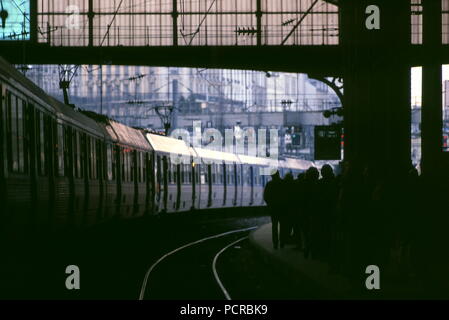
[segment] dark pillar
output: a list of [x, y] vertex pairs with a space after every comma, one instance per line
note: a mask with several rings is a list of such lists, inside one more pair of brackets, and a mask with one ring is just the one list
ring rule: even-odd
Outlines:
[[[410, 162], [410, 68], [407, 63], [406, 50], [410, 43], [410, 4], [408, 0], [374, 0], [370, 1], [362, 0], [348, 0], [341, 2], [341, 43], [345, 51], [344, 89], [345, 127], [345, 159], [355, 166], [363, 167], [370, 164], [378, 168], [396, 174], [398, 169], [407, 169]], [[380, 10], [380, 29], [368, 30], [365, 23], [368, 16], [365, 12], [368, 5], [377, 5]]]
[[93, 0], [89, 0], [88, 5], [88, 46], [91, 47], [93, 46], [93, 20], [95, 15], [93, 9]]
[[178, 34], [177, 36], [178, 28], [178, 18], [179, 14], [177, 6], [177, 0], [172, 0], [173, 9], [172, 13], [173, 23], [172, 35], [173, 41], [173, 46], [177, 46], [178, 44]]
[[262, 11], [261, 0], [256, 0], [256, 12], [257, 30], [257, 45], [260, 46], [262, 45]]
[[432, 0], [423, 0], [423, 46], [426, 53], [426, 57], [422, 72], [422, 120], [421, 124], [422, 132], [422, 172], [427, 175], [433, 176], [438, 175], [441, 163], [442, 146], [442, 67], [440, 63], [431, 61], [432, 54], [441, 48], [442, 37], [441, 32], [441, 2]]
[[31, 41], [36, 43], [38, 42], [37, 27], [37, 1], [31, 1], [30, 4], [30, 39]]

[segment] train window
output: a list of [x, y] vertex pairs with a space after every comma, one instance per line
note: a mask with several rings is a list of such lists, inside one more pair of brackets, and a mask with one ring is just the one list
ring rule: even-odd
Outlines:
[[10, 128], [8, 136], [10, 137], [10, 169], [15, 172], [17, 172], [19, 167], [18, 160], [18, 153], [17, 136], [18, 132], [17, 127], [17, 114], [16, 97], [8, 93], [9, 117], [9, 128]]
[[78, 131], [74, 130], [72, 132], [72, 137], [73, 141], [72, 146], [73, 153], [74, 173], [75, 178], [79, 178], [79, 173], [80, 175], [79, 168], [79, 138]]
[[129, 181], [129, 159], [127, 149], [123, 149], [124, 155], [123, 154], [124, 160], [124, 180], [125, 182]]
[[111, 166], [112, 170], [111, 175], [111, 179], [114, 180], [116, 179], [117, 167], [117, 156], [116, 147], [113, 145], [111, 145]]
[[87, 165], [88, 174], [88, 178], [91, 179], [92, 179], [92, 158], [93, 156], [91, 146], [91, 138], [88, 136], [86, 136], [87, 154], [87, 159], [88, 167]]
[[88, 147], [88, 152], [89, 156], [88, 160], [89, 164], [88, 168], [89, 172], [89, 179], [95, 179], [95, 165], [94, 165], [96, 161], [95, 156], [95, 150], [94, 139], [91, 137], [87, 137]]
[[96, 179], [101, 178], [102, 174], [102, 142], [98, 139], [96, 139]]
[[187, 177], [187, 181], [189, 184], [193, 182], [192, 180], [192, 176], [193, 172], [192, 168], [190, 164], [187, 164], [185, 165]]
[[171, 164], [172, 176], [173, 180], [172, 182], [176, 184], [177, 182], [179, 177], [178, 176], [177, 166], [175, 164]]
[[180, 174], [180, 179], [182, 184], [186, 183], [185, 182], [185, 170], [184, 166], [179, 164], [179, 165], [176, 166], [179, 168]]
[[204, 170], [203, 168], [200, 176], [201, 185], [202, 184], [208, 184], [208, 175]]
[[18, 152], [18, 171], [21, 172], [25, 172], [25, 165], [24, 161], [25, 157], [24, 150], [24, 140], [25, 136], [24, 131], [24, 124], [25, 118], [24, 101], [21, 101], [23, 100], [17, 98], [17, 130]]
[[221, 183], [221, 168], [220, 164], [214, 164], [216, 172], [216, 183]]
[[61, 124], [57, 124], [57, 159], [58, 161], [57, 172], [59, 176], [63, 176], [64, 174], [64, 159], [63, 155], [64, 149], [64, 145], [63, 128]]
[[80, 170], [79, 178], [84, 178], [85, 172], [85, 159], [86, 151], [85, 153], [86, 143], [86, 135], [83, 133], [78, 133], [79, 145], [81, 146], [79, 147], [80, 153], [79, 151], [80, 157], [79, 155], [80, 161]]
[[125, 173], [125, 177], [124, 181], [126, 182], [130, 182], [131, 172], [130, 173], [131, 163], [130, 165], [131, 160], [130, 155], [130, 151], [128, 148], [124, 148], [124, 155]]
[[128, 154], [126, 149], [123, 149], [123, 175], [124, 173], [123, 181], [126, 182], [129, 180], [128, 173]]
[[217, 166], [217, 180], [219, 184], [223, 184], [224, 179], [223, 178], [224, 171], [223, 170], [223, 166], [224, 165], [220, 164], [215, 165]]
[[109, 181], [113, 180], [113, 174], [114, 170], [113, 163], [113, 155], [112, 146], [111, 144], [107, 144], [106, 148], [106, 152], [107, 164], [106, 163], [107, 169], [107, 178]]
[[131, 182], [135, 181], [135, 175], [137, 170], [136, 165], [136, 153], [134, 150], [130, 150], [129, 155], [130, 174], [130, 180]]
[[131, 173], [130, 170], [131, 166], [130, 164], [131, 160], [130, 157], [130, 153], [129, 149], [125, 149], [125, 179], [128, 183], [130, 180]]
[[76, 131], [74, 135], [74, 144], [73, 148], [75, 152], [75, 160], [74, 158], [75, 164], [75, 172], [76, 178], [82, 179], [83, 177], [83, 157], [84, 151], [82, 145], [83, 145], [82, 138], [80, 132]]
[[46, 175], [45, 154], [45, 130], [44, 115], [41, 111], [37, 111], [36, 114], [36, 129], [37, 155], [38, 173], [41, 177], [42, 176]]
[[69, 151], [70, 139], [70, 131], [69, 127], [65, 126], [63, 127], [64, 143], [63, 149], [64, 163], [64, 170], [65, 176], [69, 176], [70, 174], [70, 155]]
[[167, 162], [167, 177], [168, 183], [171, 183], [172, 181], [172, 173], [171, 166], [168, 162], [168, 160], [166, 160]]
[[204, 164], [201, 165], [200, 178], [200, 182], [201, 184], [205, 184], [208, 183], [208, 176], [207, 169], [208, 165]]
[[146, 159], [146, 154], [145, 154], [141, 152], [140, 155], [140, 171], [141, 182], [145, 182], [145, 177]]
[[212, 182], [212, 184], [215, 184], [216, 183], [217, 169], [216, 165], [214, 162], [211, 166]]
[[137, 182], [140, 183], [142, 182], [142, 159], [141, 157], [142, 153], [138, 151], [136, 151], [136, 164]]
[[146, 182], [147, 180], [147, 170], [148, 158], [148, 154], [146, 153], [142, 153], [142, 182]]
[[254, 183], [254, 185], [259, 185], [259, 168], [257, 167], [253, 167]]
[[161, 165], [161, 160], [160, 156], [157, 156], [156, 161], [156, 180], [158, 184], [160, 184], [162, 183], [162, 179], [161, 172], [162, 172]]

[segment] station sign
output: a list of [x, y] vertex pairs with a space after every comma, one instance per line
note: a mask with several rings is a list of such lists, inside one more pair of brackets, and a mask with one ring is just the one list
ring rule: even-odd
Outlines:
[[342, 132], [342, 128], [339, 126], [315, 126], [314, 134], [315, 134], [314, 140], [315, 142], [315, 151], [314, 160], [341, 160]]

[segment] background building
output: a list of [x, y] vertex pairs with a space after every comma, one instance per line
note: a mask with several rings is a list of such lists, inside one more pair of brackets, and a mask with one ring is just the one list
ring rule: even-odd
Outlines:
[[311, 79], [305, 74], [251, 71], [247, 70], [204, 69], [192, 68], [95, 65], [68, 66], [47, 65], [34, 65], [27, 68], [26, 75], [51, 95], [63, 101], [63, 95], [59, 83], [61, 70], [70, 70], [73, 74], [69, 89], [69, 99], [76, 107], [101, 113], [131, 126], [160, 130], [164, 130], [164, 123], [156, 111], [157, 106], [174, 106], [170, 116], [171, 128], [184, 128], [192, 131], [193, 121], [201, 121], [203, 127], [212, 127], [222, 131], [231, 128], [239, 130], [247, 127], [273, 129], [278, 129], [280, 138], [280, 154], [287, 154], [307, 159], [313, 159], [313, 126], [329, 124], [329, 119], [323, 118], [322, 111], [341, 106], [337, 95], [323, 82]]

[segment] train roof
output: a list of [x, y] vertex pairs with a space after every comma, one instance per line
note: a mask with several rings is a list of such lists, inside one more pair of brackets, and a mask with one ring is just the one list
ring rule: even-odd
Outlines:
[[246, 155], [243, 155], [239, 154], [238, 156], [242, 164], [251, 164], [263, 166], [267, 166], [271, 165], [273, 160], [269, 159], [271, 158], [258, 157]]
[[308, 169], [309, 167], [314, 166], [315, 166], [313, 162], [306, 160], [291, 158], [286, 158], [282, 161], [280, 161], [280, 166], [284, 168], [287, 168], [296, 170], [300, 170], [304, 171]]
[[20, 72], [12, 65], [6, 60], [0, 56], [0, 75], [4, 77], [10, 81], [12, 85], [18, 84], [20, 86], [26, 89], [37, 97], [44, 102], [51, 104], [50, 97], [44, 90], [39, 87], [33, 82]]
[[240, 163], [238, 156], [232, 153], [223, 152], [210, 149], [206, 148], [199, 148], [195, 147], [194, 149], [198, 157], [202, 159], [213, 160], [211, 161], [217, 162], [236, 163]]
[[150, 133], [146, 133], [146, 137], [149, 143], [153, 149], [157, 152], [167, 154], [171, 154], [187, 156], [194, 156], [195, 154], [192, 148], [191, 148], [182, 140]]
[[95, 121], [76, 111], [71, 107], [64, 104], [48, 94], [33, 82], [20, 72], [4, 59], [0, 56], [0, 74], [10, 82], [12, 86], [17, 86], [20, 91], [21, 87], [29, 92], [22, 92], [40, 99], [39, 103], [44, 103], [46, 108], [51, 108], [51, 111], [57, 114], [58, 118], [64, 121], [82, 128], [89, 132], [98, 136], [104, 136], [106, 133]]
[[49, 96], [49, 101], [54, 108], [58, 118], [72, 125], [83, 129], [94, 135], [105, 137], [107, 133], [104, 128], [99, 125], [96, 121], [81, 113], [77, 111], [71, 107], [61, 102], [54, 98]]
[[134, 147], [138, 149], [145, 150], [152, 150], [151, 146], [145, 138], [144, 134], [139, 130], [132, 128], [118, 122], [110, 120], [108, 124], [106, 125], [106, 129], [109, 134], [112, 138], [116, 137], [118, 143]]

